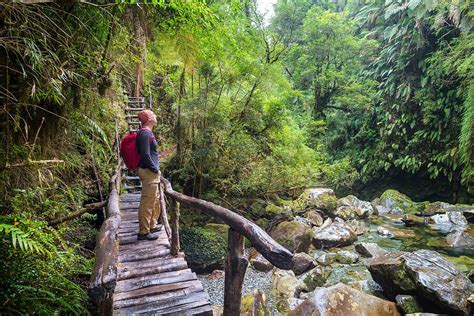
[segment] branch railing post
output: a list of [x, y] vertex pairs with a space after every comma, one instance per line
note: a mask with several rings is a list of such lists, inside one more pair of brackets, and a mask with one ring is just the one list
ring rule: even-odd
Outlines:
[[99, 308], [100, 315], [112, 315], [112, 304], [113, 306], [112, 296], [116, 286], [117, 278], [118, 239], [117, 234], [121, 219], [119, 200], [121, 177], [121, 171], [122, 161], [119, 159], [115, 172], [109, 183], [110, 189], [107, 208], [107, 217], [102, 225], [97, 238], [95, 253], [96, 260], [88, 289], [88, 293], [91, 299]]
[[179, 202], [174, 199], [171, 199], [170, 207], [171, 229], [171, 253], [174, 257], [178, 255], [180, 250], [179, 229], [180, 206]]
[[162, 223], [169, 240], [171, 240], [172, 236], [172, 234], [169, 223], [167, 215], [166, 203], [164, 197], [164, 192], [161, 182], [159, 185], [159, 192], [160, 206], [161, 210], [160, 217]]
[[241, 308], [242, 289], [245, 273], [248, 265], [248, 261], [244, 255], [244, 236], [231, 228], [228, 229], [228, 243], [227, 256], [225, 266], [225, 279], [224, 302], [224, 315], [229, 316], [239, 316]]

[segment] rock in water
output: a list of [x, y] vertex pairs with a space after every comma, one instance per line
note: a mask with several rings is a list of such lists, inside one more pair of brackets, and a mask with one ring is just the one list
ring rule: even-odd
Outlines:
[[425, 301], [428, 305], [433, 304], [442, 310], [452, 314], [467, 314], [468, 310], [468, 303], [467, 299], [474, 290], [474, 286], [457, 268], [454, 264], [443, 258], [438, 252], [427, 250], [419, 250], [413, 253], [399, 252], [391, 252], [371, 259], [368, 263], [368, 268], [374, 280], [381, 285], [387, 295], [392, 298], [399, 294], [405, 294], [416, 293], [419, 299]]
[[360, 254], [363, 256], [368, 257], [376, 257], [383, 254], [387, 253], [387, 251], [380, 247], [375, 243], [367, 243], [363, 243], [355, 244], [355, 250]]
[[445, 231], [451, 231], [455, 229], [459, 229], [463, 228], [468, 225], [468, 223], [462, 212], [454, 211], [452, 212], [447, 212], [444, 214], [437, 214], [430, 217], [430, 219], [434, 224], [434, 228], [439, 229]]
[[382, 225], [378, 227], [377, 232], [379, 234], [383, 236], [397, 238], [411, 238], [415, 237], [415, 233], [411, 230], [406, 229], [402, 229], [387, 225]]
[[261, 290], [257, 289], [252, 292], [253, 293], [248, 293], [242, 297], [241, 310], [241, 315], [246, 316], [266, 316], [270, 315], [268, 310], [266, 296]]
[[344, 250], [340, 250], [342, 251], [337, 252], [335, 260], [339, 262], [345, 264], [350, 264], [355, 263], [359, 260], [359, 256], [357, 253], [350, 251]]
[[469, 228], [462, 230], [456, 230], [447, 235], [446, 239], [449, 246], [454, 247], [459, 247], [474, 248], [474, 230]]
[[298, 308], [288, 314], [293, 316], [320, 315], [328, 316], [353, 315], [393, 316], [400, 315], [395, 304], [395, 303], [370, 295], [341, 283], [335, 285], [327, 288], [319, 288], [312, 292]]
[[379, 214], [391, 213], [392, 214], [417, 214], [423, 210], [427, 204], [427, 202], [423, 202], [419, 203], [414, 202], [407, 196], [393, 189], [389, 189], [383, 193], [378, 201], [379, 205], [374, 205]]
[[337, 254], [333, 253], [321, 252], [323, 253], [316, 253], [315, 257], [318, 264], [322, 266], [330, 266], [331, 264], [334, 260]]
[[349, 195], [349, 196], [342, 198], [337, 201], [337, 208], [335, 212], [334, 211], [334, 216], [340, 217], [345, 220], [352, 219], [359, 219], [366, 218], [370, 215], [374, 213], [374, 209], [370, 202], [362, 201], [353, 195]]
[[294, 265], [292, 269], [293, 272], [297, 275], [299, 275], [315, 267], [315, 264], [312, 257], [308, 254], [304, 253], [296, 253], [294, 256]]
[[298, 288], [299, 282], [296, 278], [294, 273], [291, 271], [276, 269], [273, 271], [272, 278], [273, 288], [272, 290], [275, 295], [276, 305], [277, 310], [282, 313], [287, 313], [291, 309]]
[[342, 219], [336, 218], [333, 223], [321, 229], [316, 229], [313, 238], [313, 245], [319, 249], [323, 248], [336, 247], [344, 246], [352, 244], [357, 238], [357, 234], [353, 231], [351, 227], [346, 224]]
[[404, 222], [406, 226], [424, 226], [428, 223], [427, 222], [426, 218], [420, 216], [408, 214], [407, 214], [402, 217], [402, 221]]
[[275, 227], [271, 233], [272, 238], [292, 252], [307, 252], [311, 244], [312, 232], [310, 226], [304, 224], [299, 222], [294, 221], [290, 222], [284, 221], [286, 222], [282, 222]]

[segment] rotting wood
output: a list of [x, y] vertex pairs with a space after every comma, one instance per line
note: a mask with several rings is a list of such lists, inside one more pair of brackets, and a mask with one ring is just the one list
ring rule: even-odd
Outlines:
[[165, 186], [165, 193], [174, 199], [191, 207], [199, 210], [209, 215], [219, 218], [236, 231], [248, 238], [259, 253], [260, 253], [275, 266], [281, 269], [290, 270], [294, 264], [293, 258], [293, 254], [274, 240], [262, 229], [257, 225], [249, 220], [225, 208], [210, 202], [187, 196], [178, 192], [174, 191], [169, 181], [162, 177], [161, 179]]
[[225, 266], [225, 279], [224, 302], [224, 315], [229, 316], [240, 316], [241, 305], [242, 289], [245, 273], [248, 265], [248, 261], [244, 255], [244, 238], [242, 235], [230, 228], [228, 231], [228, 243], [227, 256]]
[[179, 228], [180, 207], [179, 202], [173, 199], [171, 199], [171, 208], [170, 206], [171, 212], [170, 211], [171, 221], [171, 254], [175, 256], [179, 253], [180, 249]]

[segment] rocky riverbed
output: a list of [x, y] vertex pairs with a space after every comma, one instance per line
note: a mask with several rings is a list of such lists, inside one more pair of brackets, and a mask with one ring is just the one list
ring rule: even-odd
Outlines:
[[[315, 314], [334, 315], [395, 315], [425, 312], [438, 314], [461, 315], [472, 315], [474, 308], [474, 224], [474, 205], [453, 205], [442, 202], [415, 202], [395, 190], [388, 190], [372, 202], [362, 201], [353, 195], [337, 199], [333, 191], [326, 188], [307, 189], [298, 199], [290, 201], [278, 199], [272, 203], [257, 201], [252, 205], [248, 216], [264, 228], [276, 240], [295, 254], [295, 266], [292, 271], [285, 271], [274, 268], [270, 263], [253, 249], [246, 251], [250, 262], [244, 285], [243, 309], [250, 311], [251, 316], [259, 307], [263, 313], [301, 315]], [[223, 304], [223, 276], [217, 272], [212, 275], [200, 276], [211, 297], [213, 304]], [[225, 225], [210, 225], [209, 229], [224, 237]]]

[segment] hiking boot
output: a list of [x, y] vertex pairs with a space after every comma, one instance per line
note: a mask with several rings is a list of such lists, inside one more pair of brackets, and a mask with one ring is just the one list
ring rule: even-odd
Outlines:
[[138, 234], [137, 236], [137, 240], [154, 240], [158, 239], [158, 236], [150, 233], [146, 233], [148, 234]]
[[155, 233], [161, 231], [161, 230], [163, 226], [162, 224], [159, 224], [155, 227], [150, 229], [150, 233]]

